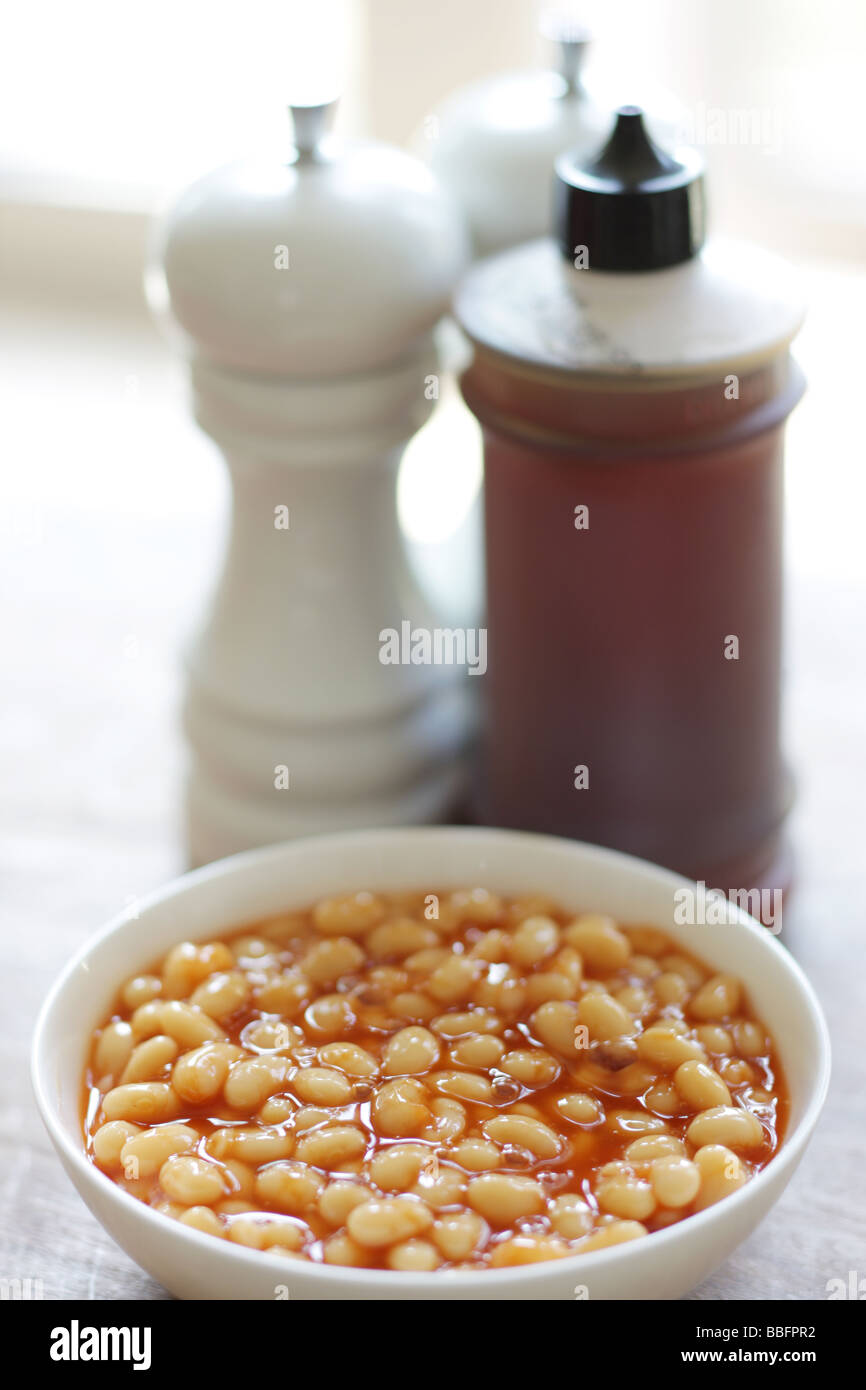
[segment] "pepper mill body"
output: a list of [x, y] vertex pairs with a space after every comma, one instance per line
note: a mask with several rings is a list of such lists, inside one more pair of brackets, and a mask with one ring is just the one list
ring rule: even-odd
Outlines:
[[405, 622], [431, 628], [437, 620], [410, 574], [396, 512], [396, 473], [404, 447], [431, 411], [438, 368], [432, 333], [467, 256], [459, 215], [421, 165], [384, 146], [329, 147], [306, 115], [296, 126], [309, 143], [284, 164], [235, 165], [205, 177], [181, 198], [160, 231], [159, 261], [171, 318], [180, 327], [188, 354], [196, 419], [220, 448], [232, 477], [232, 508], [227, 551], [210, 609], [189, 651], [184, 726], [189, 748], [187, 835], [192, 863], [300, 834], [370, 825], [423, 822], [447, 818], [460, 793], [471, 714], [465, 681], [454, 668], [382, 665], [379, 633]]

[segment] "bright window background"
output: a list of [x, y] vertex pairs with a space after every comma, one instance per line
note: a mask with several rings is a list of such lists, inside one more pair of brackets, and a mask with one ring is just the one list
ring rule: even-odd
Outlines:
[[[13, 306], [4, 340], [13, 388], [5, 421], [16, 466], [5, 483], [25, 519], [49, 498], [83, 509], [207, 516], [224, 507], [223, 474], [184, 411], [182, 379], [148, 321], [139, 288], [149, 214], [193, 174], [252, 149], [284, 149], [289, 137], [284, 108], [289, 98], [342, 89], [341, 130], [407, 143], [436, 103], [455, 86], [508, 68], [537, 66], [553, 56], [536, 31], [541, 7], [532, 0], [438, 0], [435, 5], [386, 0], [250, 0], [242, 6], [203, 0], [153, 0], [144, 9], [106, 0], [36, 0], [7, 13], [0, 62], [0, 223], [3, 265]], [[675, 95], [711, 166], [711, 226], [756, 238], [796, 259], [813, 309], [798, 348], [812, 383], [791, 430], [789, 479], [791, 563], [817, 575], [849, 574], [860, 552], [857, 518], [865, 502], [863, 472], [852, 460], [864, 295], [866, 200], [860, 95], [866, 39], [866, 7], [857, 0], [726, 0], [590, 0], [571, 9], [596, 32], [589, 74], [617, 100], [658, 87]], [[452, 389], [432, 422], [410, 449], [401, 477], [401, 514], [422, 566], [449, 579], [451, 600], [477, 583], [477, 558], [466, 572], [457, 559], [471, 554], [480, 469], [477, 432]], [[847, 497], [844, 509], [816, 505], [816, 488], [825, 502], [834, 488]], [[451, 537], [454, 551], [444, 562], [439, 547]], [[47, 389], [58, 408], [44, 410]]]

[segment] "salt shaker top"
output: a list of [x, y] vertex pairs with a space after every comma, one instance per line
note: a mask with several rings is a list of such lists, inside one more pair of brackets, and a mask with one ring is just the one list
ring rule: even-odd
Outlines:
[[[598, 82], [584, 78], [585, 59], [591, 43], [588, 30], [552, 12], [542, 22], [542, 34], [556, 45], [557, 69], [507, 73], [460, 89], [445, 100], [425, 127], [431, 167], [463, 205], [477, 255], [484, 256], [545, 234], [549, 226], [554, 159], [566, 149], [578, 157], [597, 148], [608, 129], [616, 101], [608, 99]], [[659, 98], [660, 112], [650, 111], [649, 128], [657, 138], [668, 142], [678, 114], [670, 101]]]
[[334, 102], [292, 107], [294, 142], [283, 159], [239, 161], [207, 174], [184, 191], [159, 228], [157, 250], [163, 293], [157, 292], [196, 355], [212, 364], [242, 372], [320, 379], [379, 369], [393, 363], [425, 337], [446, 309], [468, 252], [460, 209], [419, 160], [381, 143], [341, 144], [327, 135]]

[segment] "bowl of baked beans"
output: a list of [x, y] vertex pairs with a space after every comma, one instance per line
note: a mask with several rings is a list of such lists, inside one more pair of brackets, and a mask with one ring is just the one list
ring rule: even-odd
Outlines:
[[763, 927], [727, 901], [712, 926], [690, 924], [677, 909], [690, 885], [665, 870], [597, 847], [505, 831], [448, 827], [357, 832], [290, 843], [242, 855], [198, 870], [130, 908], [71, 961], [43, 1008], [34, 1044], [33, 1075], [38, 1106], [62, 1163], [86, 1203], [117, 1242], [167, 1289], [183, 1299], [675, 1298], [697, 1285], [755, 1228], [791, 1178], [821, 1111], [830, 1070], [827, 1031], [815, 994], [793, 959]]

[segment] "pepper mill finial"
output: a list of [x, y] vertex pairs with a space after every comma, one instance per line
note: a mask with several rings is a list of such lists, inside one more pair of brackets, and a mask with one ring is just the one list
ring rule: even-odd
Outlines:
[[297, 162], [311, 162], [319, 156], [321, 144], [332, 122], [338, 102], [335, 98], [312, 104], [290, 104], [289, 109], [292, 123]]

